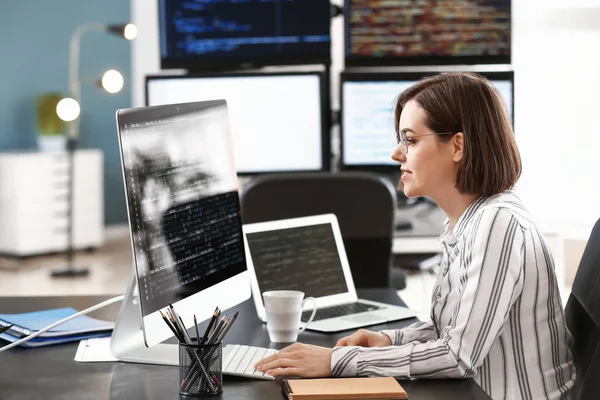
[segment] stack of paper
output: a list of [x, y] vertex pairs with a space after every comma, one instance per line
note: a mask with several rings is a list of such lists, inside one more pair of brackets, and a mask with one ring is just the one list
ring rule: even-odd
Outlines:
[[112, 354], [110, 346], [111, 342], [111, 337], [106, 337], [104, 338], [93, 338], [82, 340], [80, 341], [74, 360], [78, 362], [102, 362], [119, 361]]
[[[90, 338], [110, 336], [115, 323], [101, 320], [82, 315], [56, 327], [22, 344], [21, 347], [38, 347], [81, 340]], [[61, 308], [18, 314], [0, 314], [0, 327], [14, 325], [5, 332], [0, 334], [0, 338], [10, 342], [14, 342], [78, 312], [72, 308]]]

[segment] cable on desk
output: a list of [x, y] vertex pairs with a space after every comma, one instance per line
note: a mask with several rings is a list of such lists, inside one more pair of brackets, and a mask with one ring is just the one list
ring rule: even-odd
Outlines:
[[79, 316], [84, 315], [97, 310], [104, 307], [116, 302], [124, 300], [124, 295], [120, 295], [107, 300], [70, 316], [65, 318], [42, 329], [28, 336], [10, 344], [0, 348], [0, 352], [3, 352], [28, 341], [46, 332], [55, 327], [71, 320]]

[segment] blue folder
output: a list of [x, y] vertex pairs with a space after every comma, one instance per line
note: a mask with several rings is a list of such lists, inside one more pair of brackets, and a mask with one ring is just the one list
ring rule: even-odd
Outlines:
[[[114, 327], [114, 322], [101, 320], [82, 315], [56, 327], [25, 343], [20, 346], [27, 347], [37, 347], [82, 340], [88, 338], [111, 336], [111, 332]], [[16, 341], [30, 334], [38, 331], [73, 314], [77, 313], [77, 310], [70, 308], [61, 308], [18, 314], [0, 314], [0, 326], [14, 325], [7, 331], [0, 334], [0, 338], [10, 342]]]
[[[107, 332], [103, 332], [90, 334], [86, 334], [72, 335], [60, 337], [42, 338], [37, 337], [30, 340], [19, 345], [19, 347], [31, 348], [38, 347], [48, 346], [58, 344], [73, 342], [78, 342], [84, 339], [93, 338], [106, 337], [111, 335], [111, 331]], [[0, 334], [0, 338], [11, 343], [21, 339], [21, 337], [16, 337], [5, 332]]]

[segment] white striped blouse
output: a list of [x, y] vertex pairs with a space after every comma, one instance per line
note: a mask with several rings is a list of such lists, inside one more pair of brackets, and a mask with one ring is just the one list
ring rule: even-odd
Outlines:
[[492, 399], [568, 399], [570, 390], [574, 386], [575, 370], [568, 344], [570, 334], [567, 330], [552, 259], [543, 237], [520, 201], [512, 191], [493, 196], [479, 198], [469, 206], [451, 231], [447, 220], [445, 230], [440, 238], [443, 254], [440, 272], [432, 293], [431, 320], [414, 324], [404, 329], [383, 331], [392, 340], [393, 346], [377, 348], [367, 348], [352, 346], [334, 348], [331, 362], [332, 376], [393, 376], [399, 378], [473, 378]]

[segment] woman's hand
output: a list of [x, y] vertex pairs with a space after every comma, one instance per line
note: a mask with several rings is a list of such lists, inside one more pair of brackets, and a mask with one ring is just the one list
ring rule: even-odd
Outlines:
[[255, 368], [260, 371], [266, 371], [267, 374], [273, 376], [296, 376], [306, 378], [331, 377], [331, 361], [332, 349], [324, 347], [300, 343], [296, 343], [283, 349], [278, 353], [267, 357], [255, 364]]
[[370, 331], [364, 329], [360, 329], [352, 335], [344, 337], [338, 340], [335, 346], [350, 346], [373, 347], [379, 347], [388, 346], [392, 345], [391, 339], [386, 335], [380, 332], [376, 332]]

